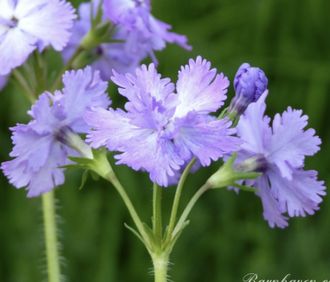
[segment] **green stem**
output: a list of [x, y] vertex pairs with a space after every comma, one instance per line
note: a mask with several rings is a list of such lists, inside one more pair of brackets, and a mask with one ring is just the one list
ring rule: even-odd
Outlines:
[[184, 186], [186, 179], [189, 174], [192, 167], [195, 163], [196, 159], [194, 159], [190, 161], [190, 162], [186, 167], [179, 181], [176, 191], [175, 195], [171, 212], [169, 224], [167, 234], [167, 240], [171, 238], [171, 234], [174, 228], [176, 222], [177, 214], [181, 196]]
[[169, 263], [169, 259], [167, 254], [161, 254], [163, 255], [154, 256], [152, 257], [154, 272], [154, 281], [157, 282], [164, 282], [168, 281], [167, 278], [168, 267]]
[[173, 238], [175, 237], [180, 230], [182, 230], [183, 225], [184, 226], [187, 219], [192, 209], [198, 200], [205, 192], [211, 188], [211, 187], [208, 182], [201, 186], [197, 191], [191, 199], [184, 210], [173, 232], [172, 237]]
[[25, 96], [26, 96], [31, 103], [34, 103], [35, 101], [35, 96], [34, 92], [30, 86], [29, 85], [24, 76], [16, 69], [14, 69], [12, 73], [14, 77], [17, 81], [24, 91]]
[[48, 282], [60, 282], [61, 280], [60, 265], [59, 261], [58, 244], [57, 238], [56, 217], [55, 212], [54, 193], [55, 192], [51, 191], [42, 195], [42, 200], [44, 223], [44, 228], [45, 242], [46, 248], [47, 262]]
[[141, 220], [134, 206], [124, 188], [110, 167], [111, 170], [105, 175], [103, 175], [104, 178], [113, 184], [113, 185], [121, 197], [125, 204], [137, 229], [139, 232], [148, 250], [148, 252], [151, 248], [149, 237], [145, 230], [145, 229]]
[[[44, 224], [44, 232], [46, 252], [47, 264], [47, 268], [48, 282], [60, 282], [61, 280], [60, 263], [59, 259], [58, 242], [57, 235], [56, 218], [55, 207], [54, 194], [54, 190], [42, 195], [42, 208]], [[35, 102], [35, 96], [34, 92], [28, 83], [23, 75], [16, 69], [12, 71], [13, 75], [24, 91], [24, 93], [32, 104]]]
[[162, 238], [162, 209], [161, 211], [162, 204], [162, 188], [160, 187], [155, 183], [154, 182], [153, 189], [153, 230], [155, 235], [157, 239], [161, 240]]

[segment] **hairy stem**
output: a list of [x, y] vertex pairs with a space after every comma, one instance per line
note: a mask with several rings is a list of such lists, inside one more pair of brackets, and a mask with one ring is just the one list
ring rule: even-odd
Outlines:
[[58, 246], [56, 221], [55, 206], [54, 193], [55, 192], [51, 191], [42, 195], [42, 202], [44, 222], [44, 230], [46, 251], [47, 261], [47, 266], [48, 282], [61, 282], [61, 277]]
[[166, 254], [160, 254], [162, 255], [154, 256], [152, 257], [154, 273], [154, 281], [157, 282], [166, 282], [167, 280], [167, 276], [169, 261], [168, 255]]

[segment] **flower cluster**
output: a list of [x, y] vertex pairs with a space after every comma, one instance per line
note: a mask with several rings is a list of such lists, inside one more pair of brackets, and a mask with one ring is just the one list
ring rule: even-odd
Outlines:
[[85, 114], [85, 120], [93, 129], [88, 135], [87, 140], [95, 149], [105, 145], [109, 150], [121, 152], [116, 157], [119, 164], [125, 164], [136, 170], [144, 170], [150, 173], [150, 179], [162, 186], [167, 186], [169, 181], [186, 161], [196, 157], [204, 167], [212, 161], [239, 149], [240, 140], [233, 136], [235, 129], [231, 128], [231, 122], [227, 119], [218, 119], [209, 114], [215, 112], [223, 105], [229, 84], [229, 80], [222, 74], [217, 74], [216, 70], [211, 68], [210, 63], [199, 56], [195, 61], [190, 60], [188, 65], [181, 68], [176, 86], [176, 93], [174, 84], [167, 78], [162, 78], [157, 72], [153, 64], [148, 67], [144, 65], [136, 70], [135, 74], [128, 74], [124, 75], [114, 72], [112, 79], [119, 87], [119, 93], [129, 99], [125, 106], [126, 111], [119, 109], [115, 110], [93, 109]]
[[[14, 147], [10, 155], [13, 159], [2, 164], [1, 168], [12, 184], [18, 188], [27, 187], [29, 197], [37, 196], [50, 190], [64, 182], [64, 166], [70, 163], [69, 156], [93, 157], [89, 146], [81, 141], [78, 134], [87, 134], [87, 142], [94, 148], [104, 147], [116, 152], [117, 164], [126, 164], [134, 169], [148, 172], [152, 181], [162, 186], [171, 185], [178, 177], [187, 163], [195, 158], [199, 165], [206, 166], [220, 158], [228, 159], [233, 152], [237, 152], [236, 172], [260, 172], [261, 176], [253, 180], [240, 180], [240, 184], [255, 187], [264, 209], [264, 217], [271, 227], [285, 227], [289, 217], [313, 214], [319, 207], [325, 192], [324, 182], [317, 180], [317, 172], [303, 169], [305, 157], [314, 155], [319, 149], [320, 141], [313, 129], [305, 130], [308, 118], [299, 110], [288, 109], [282, 114], [277, 114], [272, 123], [265, 114], [268, 79], [263, 71], [246, 63], [241, 65], [234, 79], [235, 97], [218, 118], [212, 115], [222, 107], [227, 97], [228, 78], [214, 69], [208, 61], [199, 57], [181, 68], [176, 84], [158, 74], [155, 65], [157, 61], [154, 52], [165, 48], [167, 43], [175, 43], [187, 50], [191, 49], [185, 36], [171, 32], [171, 26], [155, 18], [151, 12], [150, 0], [98, 0], [81, 4], [79, 8], [79, 19], [74, 23], [75, 16], [73, 6], [64, 0], [0, 0], [0, 90], [4, 87], [12, 70], [24, 63], [32, 52], [36, 50], [40, 52], [49, 46], [62, 53], [64, 59], [71, 62], [66, 67], [72, 67], [74, 59], [92, 55], [91, 66], [82, 70], [66, 72], [63, 77], [64, 90], [53, 93], [46, 92], [41, 95], [28, 113], [33, 119], [27, 124], [19, 124], [12, 128]], [[108, 84], [100, 78], [110, 79], [119, 87], [119, 93], [127, 99], [125, 110], [109, 108], [110, 102], [106, 92]], [[141, 61], [150, 56], [155, 63], [138, 67]], [[28, 78], [23, 77], [23, 88], [29, 88]], [[77, 140], [82, 142], [81, 147], [74, 147]], [[228, 185], [237, 184], [234, 179]]]
[[[92, 55], [95, 59], [92, 65], [94, 69], [100, 70], [103, 78], [108, 79], [111, 75], [113, 69], [120, 73], [133, 72], [143, 59], [150, 55], [156, 61], [153, 51], [164, 49], [167, 42], [172, 43], [176, 43], [182, 47], [188, 49], [192, 48], [187, 43], [187, 37], [169, 32], [170, 26], [158, 20], [151, 15], [149, 1], [119, 0], [104, 0], [104, 8], [103, 23], [110, 21], [114, 26], [113, 33], [109, 35], [108, 42], [100, 44], [92, 50]], [[91, 3], [82, 3], [79, 8], [79, 20], [75, 23], [72, 36], [68, 45], [63, 54], [65, 60], [69, 59], [81, 42], [82, 38], [91, 30], [93, 18], [95, 17], [100, 6], [100, 1], [94, 1]], [[90, 12], [93, 8], [94, 15]]]
[[191, 48], [187, 43], [187, 39], [185, 36], [170, 32], [171, 26], [155, 18], [151, 13], [151, 9], [150, 0], [104, 0], [105, 13], [111, 21], [120, 27], [119, 30], [120, 37], [124, 37], [127, 42], [127, 48], [132, 52], [144, 52], [149, 55], [153, 56], [153, 50], [161, 50], [165, 47], [167, 42], [171, 43], [175, 43], [188, 50]]
[[11, 129], [13, 133], [12, 139], [14, 144], [14, 147], [10, 155], [14, 159], [3, 163], [1, 167], [3, 171], [13, 185], [18, 188], [27, 187], [29, 197], [37, 196], [50, 190], [64, 182], [63, 166], [69, 163], [68, 156], [70, 155], [74, 156], [79, 154], [71, 148], [70, 144], [73, 133], [86, 133], [89, 128], [82, 118], [84, 112], [92, 107], [105, 108], [109, 106], [110, 102], [106, 94], [107, 83], [101, 80], [98, 72], [93, 72], [90, 67], [83, 70], [66, 72], [63, 77], [63, 81], [64, 87], [62, 91], [57, 91], [53, 94], [47, 92], [42, 94], [28, 113], [33, 119], [27, 124], [19, 124]]
[[238, 158], [242, 163], [238, 166], [242, 169], [253, 170], [261, 172], [262, 176], [253, 181], [249, 181], [248, 184], [257, 188], [257, 194], [261, 199], [264, 211], [263, 215], [271, 227], [277, 226], [283, 228], [287, 226], [287, 219], [286, 214], [290, 217], [311, 215], [318, 209], [325, 192], [324, 181], [317, 181], [317, 172], [311, 170], [307, 171], [303, 169], [305, 156], [312, 156], [318, 151], [321, 140], [315, 135], [315, 131], [312, 129], [303, 130], [307, 125], [308, 116], [302, 114], [302, 110], [293, 110], [290, 106], [282, 115], [276, 114], [271, 126], [269, 117], [264, 115], [266, 107], [265, 100], [267, 95], [266, 91], [257, 102], [251, 104], [240, 119], [237, 128], [237, 133], [244, 143], [242, 144], [241, 149], [238, 154]]
[[70, 29], [73, 25], [73, 21], [75, 17], [74, 10], [70, 4], [62, 0], [36, 0], [32, 1], [24, 0], [18, 0], [14, 1], [8, 0], [1, 0], [0, 5], [0, 75], [10, 74], [11, 70], [23, 64], [31, 53], [37, 49], [42, 50], [47, 46], [51, 45], [55, 50], [60, 51], [64, 48], [68, 41], [70, 36]]

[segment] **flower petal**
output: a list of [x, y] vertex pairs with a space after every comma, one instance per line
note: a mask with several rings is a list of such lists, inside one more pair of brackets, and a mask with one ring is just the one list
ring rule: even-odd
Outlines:
[[52, 45], [55, 50], [60, 51], [66, 46], [71, 35], [70, 29], [73, 27], [73, 21], [76, 17], [72, 5], [68, 2], [61, 0], [36, 0], [32, 1], [28, 0], [19, 0], [15, 12], [20, 20], [19, 21], [19, 27], [25, 32], [37, 38], [42, 46]]
[[93, 130], [88, 133], [87, 138], [87, 142], [90, 143], [93, 148], [98, 148], [102, 146], [106, 146], [110, 151], [116, 150], [120, 150], [130, 145], [130, 140], [135, 139], [142, 139], [146, 136], [150, 135], [153, 132], [150, 130], [140, 128], [131, 123], [131, 121], [125, 112], [119, 110], [115, 110], [111, 109], [107, 110], [100, 108], [91, 111], [87, 111], [84, 118], [87, 123]]
[[263, 209], [263, 213], [264, 219], [268, 221], [269, 226], [272, 228], [276, 227], [284, 228], [288, 226], [287, 219], [282, 213], [283, 213], [280, 208], [278, 203], [272, 194], [270, 189], [268, 180], [266, 176], [261, 176], [256, 182], [257, 191], [257, 195], [261, 198]]
[[205, 114], [216, 111], [223, 105], [226, 98], [227, 89], [229, 85], [229, 79], [222, 74], [217, 74], [216, 69], [211, 69], [211, 64], [207, 61], [199, 56], [195, 61], [191, 59], [189, 61], [189, 65], [181, 67], [181, 71], [179, 73], [179, 77], [176, 85], [179, 102], [175, 115], [179, 117], [185, 116], [189, 111], [196, 111]]
[[145, 108], [145, 100], [151, 97], [158, 101], [163, 102], [167, 105], [167, 99], [174, 91], [174, 84], [170, 82], [170, 78], [161, 78], [161, 74], [158, 74], [154, 64], [150, 64], [149, 66], [143, 65], [139, 68], [137, 68], [135, 74], [129, 74], [123, 75], [118, 73], [114, 71], [114, 75], [110, 79], [119, 86], [119, 93], [127, 98], [129, 101], [125, 106], [126, 109], [130, 111], [139, 111]]
[[66, 114], [66, 122], [72, 129], [74, 131], [81, 133], [87, 132], [88, 127], [84, 121], [83, 118], [84, 113], [89, 109], [93, 107], [97, 107], [106, 108], [111, 104], [106, 92], [108, 84], [100, 78], [100, 74], [98, 71], [94, 71], [89, 67], [82, 70], [72, 71], [66, 72], [63, 77], [63, 82], [64, 86], [63, 93], [64, 98], [61, 102], [62, 105]]
[[270, 120], [269, 117], [265, 116], [264, 115], [266, 107], [265, 100], [267, 96], [268, 92], [265, 92], [259, 99], [258, 101], [249, 105], [245, 112], [240, 118], [239, 122], [237, 126], [237, 134], [244, 142], [241, 146], [242, 149], [246, 151], [261, 154], [265, 153], [267, 149], [269, 143], [269, 139], [271, 135], [271, 129], [269, 125]]
[[231, 128], [231, 122], [226, 119], [219, 120], [209, 116], [202, 115], [192, 112], [185, 117], [174, 120], [174, 132], [172, 137], [183, 159], [187, 160], [194, 156], [198, 158], [202, 165], [206, 166], [210, 164], [211, 160], [215, 161], [227, 154], [238, 150], [241, 142], [237, 137], [232, 136], [237, 131], [233, 128]]
[[10, 155], [15, 159], [2, 163], [1, 168], [12, 184], [18, 188], [27, 187], [29, 197], [33, 197], [49, 191], [58, 185], [62, 184], [64, 180], [63, 170], [57, 167], [66, 164], [66, 152], [59, 143], [54, 143], [51, 135], [41, 135], [32, 130], [28, 125], [19, 125], [13, 128], [13, 138], [14, 148]]
[[124, 153], [114, 156], [118, 160], [117, 164], [125, 164], [131, 167], [135, 170], [146, 170], [150, 175], [151, 180], [161, 186], [167, 187], [169, 184], [169, 178], [175, 176], [175, 171], [179, 170], [181, 165], [184, 163], [176, 151], [174, 144], [170, 141], [164, 138], [158, 138], [157, 134], [153, 133], [145, 136], [144, 140], [131, 140], [131, 146], [127, 146]]
[[35, 48], [35, 44], [37, 39], [29, 35], [17, 28], [12, 28], [7, 31], [7, 33], [2, 36], [2, 41], [0, 37], [0, 75], [5, 75], [9, 74], [11, 70], [23, 64], [36, 47]]
[[315, 130], [313, 129], [303, 130], [307, 125], [308, 116], [302, 114], [302, 110], [294, 110], [290, 107], [281, 115], [277, 114], [274, 119], [272, 127], [273, 129], [273, 134], [270, 141], [269, 158], [268, 156], [269, 161], [273, 163], [280, 169], [282, 176], [291, 179], [292, 177], [293, 168], [298, 168], [303, 165], [305, 156], [310, 156], [315, 154], [319, 149], [319, 145], [321, 144], [321, 140], [315, 134]]
[[325, 194], [324, 181], [317, 181], [317, 172], [313, 171], [295, 170], [292, 175], [292, 180], [281, 177], [279, 171], [276, 169], [267, 172], [270, 181], [272, 193], [279, 203], [283, 212], [287, 212], [290, 217], [297, 216], [306, 216], [307, 214], [312, 215], [318, 209], [318, 205], [322, 202], [322, 198]]

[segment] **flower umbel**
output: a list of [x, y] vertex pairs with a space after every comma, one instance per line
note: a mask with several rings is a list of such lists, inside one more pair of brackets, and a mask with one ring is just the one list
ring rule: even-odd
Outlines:
[[201, 165], [206, 166], [224, 155], [238, 149], [240, 143], [239, 139], [233, 136], [235, 129], [231, 128], [231, 122], [227, 119], [219, 120], [209, 114], [220, 108], [224, 102], [229, 84], [228, 78], [221, 74], [217, 74], [208, 61], [199, 57], [195, 60], [190, 60], [188, 65], [181, 68], [176, 86], [176, 94], [174, 84], [167, 78], [162, 78], [157, 72], [153, 64], [148, 67], [144, 65], [136, 70], [136, 73], [123, 75], [115, 73], [112, 79], [119, 87], [119, 93], [129, 99], [125, 106], [126, 111], [110, 109], [94, 109], [85, 115], [86, 122], [94, 129], [88, 134], [87, 139], [95, 149], [105, 145], [109, 150], [121, 152], [116, 157], [119, 164], [125, 164], [136, 170], [143, 170], [148, 171], [152, 180], [162, 186], [167, 186], [169, 181], [185, 162], [195, 157], [200, 161]]
[[28, 193], [28, 197], [33, 197], [49, 191], [55, 187], [64, 183], [64, 169], [59, 167], [69, 163], [68, 156], [71, 155], [76, 156], [82, 153], [73, 150], [70, 144], [74, 137], [72, 133], [86, 133], [88, 130], [88, 126], [84, 121], [82, 117], [86, 110], [92, 107], [101, 107], [105, 108], [109, 106], [110, 102], [106, 94], [107, 83], [101, 80], [98, 72], [93, 72], [89, 67], [83, 70], [66, 72], [63, 77], [63, 81], [64, 87], [62, 91], [57, 91], [53, 94], [47, 92], [42, 94], [28, 113], [33, 119], [27, 124], [20, 124], [12, 128], [14, 147], [10, 155], [15, 159], [2, 163], [1, 167], [4, 173], [12, 184], [18, 188], [27, 187]]
[[257, 194], [261, 199], [264, 210], [264, 217], [272, 228], [276, 226], [283, 228], [288, 225], [286, 214], [290, 217], [311, 215], [318, 209], [325, 192], [324, 181], [317, 181], [317, 172], [310, 170], [307, 171], [303, 169], [305, 156], [312, 156], [318, 151], [321, 140], [315, 135], [315, 131], [312, 129], [303, 130], [307, 125], [308, 116], [302, 114], [302, 110], [294, 110], [290, 107], [281, 115], [277, 113], [270, 127], [270, 118], [264, 114], [266, 108], [265, 101], [267, 93], [264, 93], [257, 102], [251, 104], [241, 117], [237, 127], [237, 131], [238, 135], [244, 142], [238, 154], [238, 158], [241, 162], [237, 168], [240, 169], [260, 171], [264, 174], [256, 180], [250, 180], [246, 183], [251, 186], [255, 186], [257, 190]]

